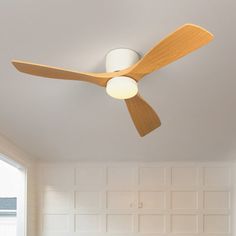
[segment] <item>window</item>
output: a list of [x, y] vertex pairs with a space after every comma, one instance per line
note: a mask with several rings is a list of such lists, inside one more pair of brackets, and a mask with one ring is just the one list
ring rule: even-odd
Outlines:
[[0, 235], [11, 236], [16, 236], [17, 219], [16, 214], [16, 197], [12, 198], [0, 198]]
[[25, 216], [25, 208], [24, 204], [25, 194], [25, 170], [18, 166], [16, 167], [12, 165], [0, 160], [0, 235], [7, 236], [25, 236], [25, 222], [24, 224]]

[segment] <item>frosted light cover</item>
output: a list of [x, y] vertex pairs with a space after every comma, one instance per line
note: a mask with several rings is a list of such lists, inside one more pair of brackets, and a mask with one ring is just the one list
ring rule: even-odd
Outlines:
[[119, 76], [121, 77], [115, 77], [109, 80], [106, 87], [106, 92], [112, 97], [118, 99], [127, 99], [132, 97], [136, 95], [138, 91], [138, 89], [137, 82], [133, 79], [129, 77], [123, 76]]

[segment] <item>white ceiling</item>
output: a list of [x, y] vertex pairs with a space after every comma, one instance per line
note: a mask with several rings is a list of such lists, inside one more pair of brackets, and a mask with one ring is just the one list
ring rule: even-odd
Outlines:
[[[36, 158], [48, 160], [171, 160], [229, 160], [236, 159], [236, 80], [235, 76], [236, 30], [234, 23], [236, 22], [236, 0], [177, 0], [87, 0], [33, 1], [3, 0], [0, 5], [0, 132]], [[161, 127], [143, 138], [140, 138], [132, 123], [123, 101], [118, 101], [107, 96], [104, 89], [91, 84], [80, 82], [44, 79], [20, 73], [10, 64], [11, 59], [19, 59], [82, 71], [100, 72], [105, 70], [105, 55], [111, 48], [124, 47], [132, 48], [143, 54], [158, 41], [184, 23], [194, 23], [202, 26], [215, 34], [215, 40], [208, 45], [178, 61], [146, 77], [139, 85], [141, 94], [150, 103], [160, 116], [162, 123]]]

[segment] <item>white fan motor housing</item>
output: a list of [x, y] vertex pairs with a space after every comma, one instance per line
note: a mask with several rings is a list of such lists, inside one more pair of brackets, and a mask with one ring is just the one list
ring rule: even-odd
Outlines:
[[140, 59], [140, 55], [135, 51], [130, 49], [118, 48], [120, 49], [114, 49], [109, 52], [106, 56], [106, 72], [112, 72], [122, 70], [127, 68], [133, 65]]
[[[127, 68], [135, 64], [140, 58], [139, 54], [136, 52], [130, 49], [124, 49], [120, 48], [122, 49], [115, 49], [109, 52], [106, 57], [106, 71], [109, 72], [119, 71]], [[107, 82], [106, 91], [111, 97], [118, 99], [128, 99], [136, 95], [138, 91], [138, 89], [137, 82], [133, 79], [129, 77], [125, 76], [120, 76], [112, 78]]]

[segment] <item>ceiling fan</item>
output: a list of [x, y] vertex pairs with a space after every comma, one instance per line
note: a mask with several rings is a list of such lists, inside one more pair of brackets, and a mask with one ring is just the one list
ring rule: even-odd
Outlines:
[[161, 124], [159, 117], [152, 108], [138, 93], [137, 82], [143, 78], [146, 75], [180, 58], [210, 42], [213, 38], [212, 34], [203, 28], [199, 26], [191, 24], [185, 24], [169, 35], [156, 45], [146, 54], [141, 59], [138, 53], [130, 49], [115, 49], [109, 52], [106, 57], [106, 73], [87, 73], [74, 71], [53, 67], [16, 60], [12, 60], [13, 65], [21, 72], [33, 75], [38, 76], [56, 79], [75, 80], [89, 82], [106, 88], [107, 93], [111, 96], [118, 99], [124, 99], [132, 119], [140, 136], [144, 136], [160, 126]]

